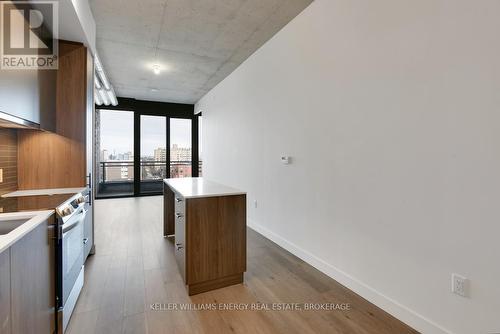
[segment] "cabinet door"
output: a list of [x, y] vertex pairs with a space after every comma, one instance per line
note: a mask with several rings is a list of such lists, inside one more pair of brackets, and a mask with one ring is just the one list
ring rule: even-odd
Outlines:
[[11, 306], [10, 297], [10, 248], [0, 253], [0, 333], [11, 334], [10, 321], [10, 304]]
[[246, 195], [226, 196], [188, 199], [186, 206], [186, 240], [187, 256], [186, 260], [187, 284], [194, 284], [240, 274], [246, 271]]
[[40, 108], [39, 104], [42, 97], [40, 95], [39, 74], [45, 71], [29, 70], [2, 70], [0, 73], [0, 111], [33, 123], [40, 124]]
[[55, 329], [55, 268], [54, 241], [49, 231], [49, 222], [53, 222], [53, 216], [51, 219], [43, 223], [14, 244], [11, 248], [11, 290], [12, 332], [26, 334], [53, 333]]
[[218, 258], [221, 256], [231, 256], [229, 252], [223, 253], [219, 253], [217, 248], [221, 238], [228, 232], [218, 230], [219, 221], [218, 216], [218, 197], [209, 197], [205, 198], [193, 198], [188, 200], [186, 207], [186, 243], [189, 248], [186, 266], [188, 284], [193, 284], [216, 279], [224, 276], [218, 275], [219, 263]]

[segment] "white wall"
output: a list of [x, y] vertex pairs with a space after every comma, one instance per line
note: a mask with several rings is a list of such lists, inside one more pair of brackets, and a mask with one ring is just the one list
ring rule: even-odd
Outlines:
[[[197, 104], [196, 110], [203, 110], [204, 173], [207, 178], [248, 190], [249, 224], [304, 259], [424, 333], [485, 333], [500, 332], [500, 1], [414, 0], [317, 0]], [[454, 271], [471, 279], [470, 299], [450, 293], [451, 275]], [[279, 157], [287, 153], [295, 159], [290, 166], [281, 165]]]

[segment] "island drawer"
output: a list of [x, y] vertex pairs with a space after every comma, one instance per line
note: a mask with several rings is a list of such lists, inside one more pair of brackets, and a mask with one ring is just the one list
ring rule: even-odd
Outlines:
[[175, 219], [175, 245], [174, 243], [175, 258], [179, 268], [182, 277], [185, 283], [186, 282], [185, 263], [186, 259], [185, 254], [186, 250], [185, 233], [185, 221], [184, 217], [180, 217]]
[[180, 214], [184, 216], [185, 214], [185, 199], [181, 196], [176, 193], [173, 194], [175, 194], [174, 199], [175, 215]]

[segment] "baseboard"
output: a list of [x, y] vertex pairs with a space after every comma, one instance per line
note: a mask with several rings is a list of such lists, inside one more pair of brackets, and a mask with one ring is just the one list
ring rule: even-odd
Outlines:
[[248, 219], [248, 227], [267, 238], [322, 272], [367, 300], [418, 331], [425, 334], [453, 334], [453, 333], [403, 305], [379, 292], [375, 289], [312, 254], [280, 236], [252, 220]]

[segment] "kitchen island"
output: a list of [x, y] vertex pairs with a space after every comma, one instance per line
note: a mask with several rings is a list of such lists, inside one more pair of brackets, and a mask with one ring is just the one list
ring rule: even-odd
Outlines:
[[243, 274], [246, 270], [246, 193], [242, 191], [200, 178], [164, 179], [164, 237], [169, 237], [175, 239], [175, 258], [184, 281], [187, 286], [189, 295], [195, 294], [243, 282]]

